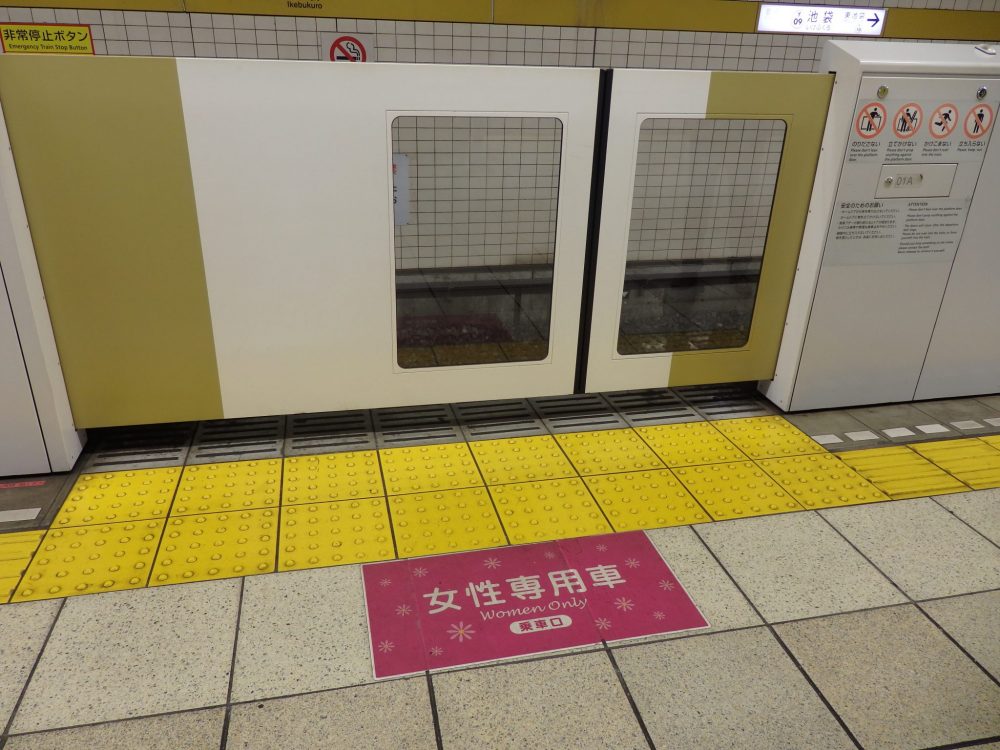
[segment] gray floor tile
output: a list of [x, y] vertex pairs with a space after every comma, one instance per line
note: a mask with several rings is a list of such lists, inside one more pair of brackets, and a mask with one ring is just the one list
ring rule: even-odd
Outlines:
[[[946, 430], [930, 433], [917, 429], [917, 425], [931, 425], [939, 422], [911, 404], [896, 404], [864, 408], [850, 409], [848, 413], [893, 443], [905, 443], [928, 439], [939, 439], [958, 436], [962, 434], [947, 424], [940, 425]], [[911, 434], [891, 432], [897, 430], [906, 430]], [[891, 431], [886, 434], [886, 429]]]
[[439, 674], [433, 678], [444, 748], [460, 750], [478, 747], [500, 747], [563, 750], [647, 748], [642, 732], [606, 654], [601, 652]]
[[843, 409], [783, 415], [788, 421], [813, 438], [828, 436], [836, 437], [839, 442], [828, 439], [821, 441], [826, 448], [834, 451], [879, 446], [889, 442], [884, 438], [856, 442], [845, 433], [860, 433], [870, 430], [867, 426]]
[[240, 580], [226, 580], [101, 594], [68, 599], [45, 649], [11, 729], [18, 733], [79, 725], [217, 705], [226, 701], [236, 624]]
[[[998, 432], [998, 428], [983, 420], [987, 418], [995, 418], [1000, 417], [1000, 412], [973, 398], [915, 402], [914, 406], [935, 419], [962, 433], [972, 435]], [[972, 422], [979, 423], [977, 428]]]
[[911, 605], [776, 625], [776, 630], [830, 703], [867, 750], [919, 748], [994, 736], [1000, 732], [1000, 689], [931, 622]]
[[990, 539], [996, 544], [1000, 544], [1000, 489], [989, 489], [935, 497], [934, 499], [962, 520]]
[[360, 566], [344, 566], [253, 577], [246, 580], [234, 678], [233, 700], [240, 701], [362, 684], [373, 681]]
[[1000, 591], [993, 591], [921, 603], [921, 607], [985, 668], [1000, 679]]
[[991, 395], [987, 396], [980, 396], [975, 399], [984, 404], [989, 408], [1000, 411], [1000, 395]]
[[676, 576], [710, 625], [710, 629], [701, 632], [714, 632], [758, 625], [762, 622], [743, 595], [712, 556], [691, 528], [685, 527], [650, 530], [647, 535]]
[[656, 745], [674, 749], [731, 748], [758, 748], [765, 750], [811, 748], [854, 748], [853, 743], [767, 629], [753, 629], [689, 638], [678, 641], [618, 649], [614, 652], [629, 690]]
[[5, 727], [15, 706], [59, 608], [61, 600], [0, 605], [0, 732]]
[[1000, 550], [930, 499], [919, 499], [821, 511], [869, 560], [913, 598], [925, 599], [979, 591], [1000, 587]]
[[809, 617], [906, 602], [906, 598], [816, 513], [799, 513], [701, 525], [696, 529], [766, 619], [772, 622]]
[[42, 732], [11, 737], [4, 750], [179, 750], [218, 750], [226, 710], [217, 708], [120, 721], [70, 729]]
[[234, 706], [231, 714], [227, 750], [328, 750], [332, 748], [388, 748], [403, 750], [434, 750], [436, 743], [426, 679], [420, 678], [401, 680]]
[[68, 492], [67, 482], [71, 474], [62, 473], [25, 476], [9, 479], [0, 478], [0, 531], [5, 532], [10, 531], [46, 528], [54, 517], [62, 500]]

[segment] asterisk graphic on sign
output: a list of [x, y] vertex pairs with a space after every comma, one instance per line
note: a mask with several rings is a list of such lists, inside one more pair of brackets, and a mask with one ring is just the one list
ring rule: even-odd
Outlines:
[[598, 544], [595, 549], [599, 552], [606, 552], [608, 549], [607, 545], [603, 544]]
[[426, 576], [428, 572], [426, 568], [422, 567], [417, 567], [412, 570], [413, 576], [419, 578]]
[[439, 657], [444, 653], [443, 649], [437, 646], [435, 646], [430, 648], [430, 653], [432, 656]]
[[663, 612], [661, 611], [656, 611], [652, 614], [656, 620], [664, 620], [665, 616]]
[[398, 616], [407, 616], [412, 612], [412, 608], [406, 604], [402, 604], [396, 607], [395, 611]]
[[624, 597], [620, 597], [615, 600], [614, 604], [616, 608], [624, 612], [631, 611], [635, 606], [632, 600]]
[[673, 591], [676, 585], [670, 581], [664, 579], [659, 582], [659, 586], [662, 590], [669, 591]]
[[391, 652], [394, 648], [394, 643], [388, 640], [384, 640], [379, 643], [378, 650], [385, 654]]
[[625, 562], [626, 567], [634, 569], [639, 567], [640, 563], [637, 559], [633, 558], [628, 558]]
[[391, 583], [391, 579], [387, 578], [384, 578], [379, 581], [379, 585], [382, 587], [387, 587], [392, 584]]
[[451, 638], [451, 639], [456, 640], [460, 643], [466, 640], [471, 640], [475, 632], [471, 625], [467, 625], [461, 621], [460, 622], [451, 626], [447, 631]]
[[485, 560], [483, 564], [489, 569], [498, 569], [501, 565], [501, 561], [494, 557], [490, 557]]
[[555, 553], [551, 551], [546, 551], [543, 556], [547, 559], [555, 559], [556, 557]]
[[600, 631], [605, 631], [611, 628], [611, 623], [608, 619], [604, 618], [599, 618], [595, 620], [595, 625]]

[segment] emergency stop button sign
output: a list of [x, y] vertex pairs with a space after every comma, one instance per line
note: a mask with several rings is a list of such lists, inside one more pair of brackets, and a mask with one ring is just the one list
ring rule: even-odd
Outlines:
[[385, 678], [625, 639], [708, 627], [708, 623], [643, 532], [639, 531], [488, 550], [365, 565], [363, 575], [375, 678]]

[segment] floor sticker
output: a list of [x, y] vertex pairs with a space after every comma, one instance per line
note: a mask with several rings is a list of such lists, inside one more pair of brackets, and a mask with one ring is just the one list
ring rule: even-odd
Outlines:
[[365, 565], [363, 575], [375, 678], [380, 679], [490, 661], [638, 637], [709, 627], [707, 622], [643, 532], [622, 533]]

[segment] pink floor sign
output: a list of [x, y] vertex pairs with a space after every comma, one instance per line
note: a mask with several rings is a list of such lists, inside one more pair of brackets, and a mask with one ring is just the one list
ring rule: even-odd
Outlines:
[[363, 573], [375, 677], [382, 678], [629, 638], [703, 628], [709, 625], [643, 532], [630, 532], [521, 546], [365, 565]]

